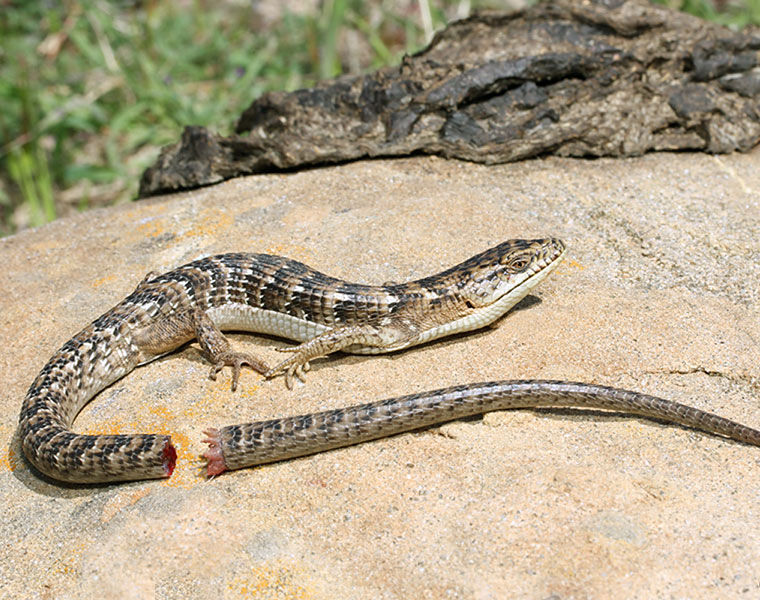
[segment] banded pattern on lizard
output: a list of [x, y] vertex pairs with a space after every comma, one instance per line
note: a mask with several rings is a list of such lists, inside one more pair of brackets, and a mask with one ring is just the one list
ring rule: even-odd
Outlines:
[[[161, 275], [150, 272], [132, 294], [63, 345], [35, 379], [22, 406], [19, 429], [22, 449], [35, 468], [55, 479], [72, 482], [101, 482], [170, 477], [177, 455], [168, 435], [80, 435], [70, 430], [76, 415], [97, 393], [137, 367], [196, 339], [211, 364], [211, 378], [225, 366], [232, 366], [232, 389], [236, 388], [241, 367], [246, 364], [269, 378], [283, 373], [289, 387], [293, 377], [302, 378], [311, 361], [339, 350], [366, 354], [395, 351], [445, 336], [482, 327], [502, 316], [554, 270], [566, 251], [560, 239], [509, 240], [438, 274], [408, 283], [373, 286], [351, 283], [327, 276], [299, 262], [264, 254], [227, 254], [200, 259]], [[689, 426], [760, 446], [760, 432], [697, 409], [634, 392], [572, 382], [518, 381], [465, 385], [316, 414], [208, 430], [208, 474], [334, 448], [490, 410], [544, 406], [576, 406], [620, 410]], [[287, 350], [292, 355], [271, 369], [255, 356], [233, 351], [220, 330], [240, 330], [273, 334], [303, 343]]]
[[[38, 470], [56, 479], [73, 482], [98, 482], [167, 477], [173, 469], [177, 455], [168, 435], [80, 435], [70, 431], [74, 417], [99, 392], [134, 369], [196, 338], [212, 365], [211, 378], [226, 365], [233, 368], [232, 388], [234, 392], [242, 365], [247, 365], [269, 377], [282, 373], [290, 387], [292, 377], [302, 378], [311, 360], [339, 350], [360, 353], [389, 352], [490, 323], [506, 312], [556, 267], [566, 248], [560, 240], [510, 240], [483, 252], [444, 272], [409, 283], [378, 286], [356, 284], [327, 276], [299, 262], [266, 254], [225, 254], [201, 259], [163, 274], [149, 273], [128, 297], [67, 342], [49, 361], [28, 390], [20, 415], [20, 440], [25, 455]], [[238, 330], [268, 333], [305, 343], [290, 349], [291, 356], [271, 369], [257, 357], [233, 351], [220, 330]]]

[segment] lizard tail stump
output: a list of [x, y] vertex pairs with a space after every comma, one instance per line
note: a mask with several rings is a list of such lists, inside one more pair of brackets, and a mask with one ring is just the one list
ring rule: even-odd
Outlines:
[[[234, 391], [242, 366], [248, 366], [270, 378], [282, 374], [289, 388], [294, 378], [303, 380], [311, 362], [337, 351], [366, 354], [391, 352], [490, 324], [512, 308], [556, 268], [566, 252], [564, 243], [556, 238], [506, 241], [438, 274], [407, 283], [375, 286], [351, 283], [325, 275], [297, 261], [265, 254], [226, 254], [203, 258], [163, 274], [149, 273], [128, 297], [77, 334], [56, 352], [31, 385], [21, 408], [19, 434], [24, 455], [39, 471], [57, 480], [80, 483], [107, 482], [169, 477], [174, 469], [177, 454], [167, 434], [81, 435], [70, 430], [76, 415], [95, 395], [136, 368], [195, 339], [211, 365], [210, 378], [226, 366], [232, 367], [232, 386]], [[570, 406], [603, 408], [666, 420], [760, 446], [760, 432], [691, 407], [633, 392], [580, 383], [539, 381], [514, 381], [464, 385], [313, 414], [206, 430], [208, 473], [210, 477], [232, 469], [305, 455], [383, 437], [485, 411], [546, 406]], [[271, 368], [255, 356], [234, 351], [221, 331], [238, 330], [271, 334], [297, 341], [283, 361]]]

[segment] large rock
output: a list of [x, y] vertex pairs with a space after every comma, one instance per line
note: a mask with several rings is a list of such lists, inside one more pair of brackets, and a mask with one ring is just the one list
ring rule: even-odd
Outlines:
[[[2, 407], [0, 439], [6, 454], [1, 473], [0, 584], [3, 598], [412, 598], [751, 597], [760, 587], [760, 537], [757, 526], [760, 449], [641, 418], [571, 410], [501, 413], [289, 462], [230, 473], [208, 482], [201, 473], [202, 428], [327, 408], [458, 383], [507, 378], [566, 378], [628, 387], [705, 408], [755, 427], [760, 426], [760, 151], [745, 155], [655, 154], [636, 159], [586, 161], [554, 158], [488, 167], [431, 157], [354, 163], [322, 170], [243, 178], [189, 193], [89, 213], [0, 240]], [[559, 235], [569, 246], [569, 259], [522, 306], [492, 328], [387, 356], [337, 356], [314, 363], [306, 384], [289, 393], [281, 380], [267, 381], [246, 371], [237, 394], [229, 391], [229, 372], [213, 383], [195, 344], [132, 373], [96, 398], [74, 424], [79, 432], [170, 432], [179, 450], [178, 468], [171, 480], [98, 487], [65, 487], [40, 478], [22, 460], [14, 427], [26, 388], [51, 354], [73, 334], [129, 293], [148, 270], [164, 270], [209, 253], [248, 250], [286, 254], [336, 276], [367, 282], [400, 281], [433, 273], [508, 237]], [[275, 362], [283, 340], [233, 334], [233, 344]]]

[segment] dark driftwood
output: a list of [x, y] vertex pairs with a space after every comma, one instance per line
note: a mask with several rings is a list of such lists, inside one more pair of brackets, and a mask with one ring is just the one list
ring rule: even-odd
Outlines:
[[486, 163], [511, 161], [543, 154], [567, 156], [632, 156], [651, 150], [699, 150], [716, 153], [749, 150], [760, 138], [760, 74], [757, 69], [760, 35], [756, 29], [737, 33], [693, 17], [636, 0], [620, 1], [567, 0], [541, 4], [518, 13], [481, 15], [452, 24], [419, 53], [404, 59], [401, 65], [361, 76], [346, 76], [291, 93], [271, 92], [256, 100], [241, 116], [234, 136], [222, 137], [201, 127], [186, 127], [180, 143], [164, 148], [158, 160], [141, 178], [141, 196], [214, 183], [239, 175], [368, 157], [429, 153]]

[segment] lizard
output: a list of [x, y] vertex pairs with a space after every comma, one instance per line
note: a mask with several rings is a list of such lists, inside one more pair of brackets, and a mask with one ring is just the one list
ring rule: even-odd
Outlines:
[[[205, 257], [162, 274], [150, 271], [130, 295], [64, 344], [51, 358], [28, 389], [19, 417], [19, 436], [24, 455], [37, 470], [56, 480], [78, 483], [96, 483], [169, 477], [175, 468], [176, 452], [169, 435], [149, 434], [83, 435], [71, 430], [76, 415], [99, 392], [135, 369], [195, 339], [211, 365], [209, 376], [213, 379], [224, 367], [232, 368], [231, 389], [237, 389], [241, 368], [246, 365], [269, 379], [282, 374], [288, 387], [303, 378], [312, 361], [340, 350], [360, 354], [395, 352], [445, 336], [481, 328], [502, 317], [555, 269], [567, 252], [564, 242], [556, 238], [505, 241], [437, 274], [406, 283], [393, 283], [377, 286], [353, 283], [331, 277], [295, 260], [267, 254], [233, 253]], [[504, 381], [463, 385], [314, 414], [206, 430], [208, 476], [214, 476], [226, 470], [322, 451], [490, 410], [544, 406], [575, 406], [612, 409], [666, 420], [760, 446], [760, 432], [701, 410], [643, 394], [590, 384], [546, 381]], [[271, 334], [301, 342], [295, 346], [281, 349], [291, 355], [272, 368], [255, 355], [234, 351], [223, 330], [239, 330]]]

